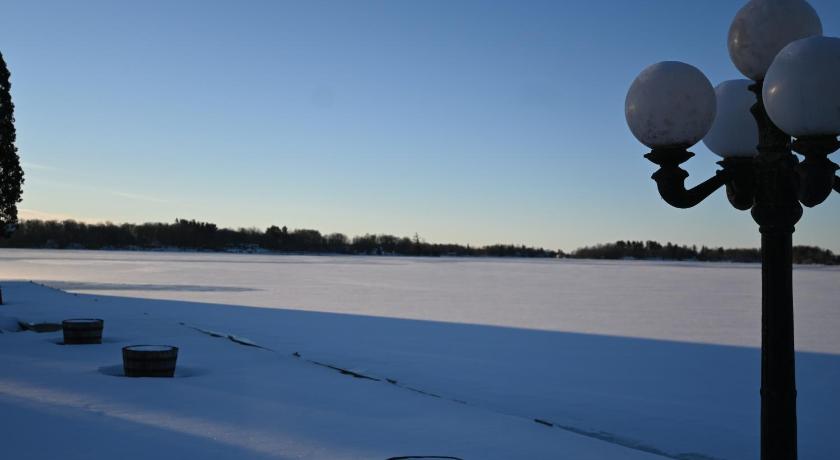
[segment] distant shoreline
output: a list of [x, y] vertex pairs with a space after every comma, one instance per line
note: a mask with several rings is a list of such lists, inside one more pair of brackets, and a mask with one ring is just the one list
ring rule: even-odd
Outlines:
[[[449, 243], [429, 243], [416, 234], [412, 237], [400, 237], [384, 234], [368, 234], [350, 237], [340, 233], [323, 234], [315, 229], [289, 229], [285, 227], [271, 226], [264, 230], [253, 228], [218, 228], [215, 224], [177, 218], [174, 223], [116, 224], [108, 223], [88, 224], [70, 220], [60, 221], [27, 220], [20, 222], [10, 238], [0, 240], [0, 248], [43, 249], [77, 249], [167, 252], [205, 252], [251, 254], [327, 255], [345, 255], [435, 257], [562, 258], [604, 260], [649, 260], [756, 263], [761, 261], [761, 251], [755, 248], [716, 248], [681, 245], [651, 241], [622, 241], [583, 247], [570, 252], [510, 244], [499, 244], [480, 246]], [[840, 265], [840, 257], [829, 250], [811, 246], [794, 246], [792, 255], [793, 263], [803, 265]]]
[[[21, 251], [33, 250], [38, 251], [54, 251], [59, 252], [68, 251], [103, 252], [101, 253], [114, 252], [146, 253], [153, 254], [192, 254], [247, 255], [282, 256], [336, 257], [345, 257], [349, 258], [362, 257], [391, 258], [417, 258], [428, 259], [441, 258], [478, 260], [483, 259], [530, 260], [558, 260], [608, 262], [657, 262], [699, 264], [721, 264], [760, 265], [761, 261], [729, 260], [668, 259], [658, 258], [597, 258], [569, 256], [561, 257], [536, 257], [480, 255], [476, 256], [454, 255], [424, 256], [397, 254], [357, 254], [322, 252], [290, 252], [265, 250], [257, 251], [218, 250], [192, 248], [81, 248], [75, 247], [57, 248], [35, 247], [10, 247], [0, 246], [0, 251], [6, 250]], [[816, 263], [810, 262], [802, 263], [794, 262], [795, 266], [803, 267], [814, 266], [834, 267], [840, 265], [835, 263]]]

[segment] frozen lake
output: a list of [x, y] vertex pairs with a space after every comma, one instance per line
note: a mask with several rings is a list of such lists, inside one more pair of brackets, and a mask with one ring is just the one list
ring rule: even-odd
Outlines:
[[[110, 251], [0, 250], [0, 279], [34, 280], [67, 290], [110, 295], [366, 315], [462, 323], [754, 347], [760, 346], [760, 269], [759, 265], [663, 262], [441, 258], [249, 255], [208, 253], [160, 253]], [[797, 349], [840, 355], [840, 267], [797, 267], [794, 274]]]
[[[80, 294], [67, 304], [67, 314], [94, 315], [124, 321], [122, 335], [135, 334], [132, 324], [154, 319], [156, 326], [182, 330], [172, 338], [197, 353], [205, 343], [182, 325], [242, 337], [285, 356], [294, 354], [416, 389], [447, 402], [454, 418], [462, 405], [496, 416], [546, 420], [556, 429], [627, 449], [627, 459], [644, 452], [677, 459], [758, 459], [759, 414], [760, 272], [759, 265], [618, 261], [299, 256], [83, 251], [1, 250], [0, 280], [33, 280]], [[836, 389], [840, 383], [840, 268], [796, 267], [794, 276], [796, 319], [800, 457], [826, 460], [840, 457], [833, 435], [840, 410]], [[57, 297], [42, 306], [24, 293], [38, 286], [10, 283], [10, 296], [25, 296], [32, 307], [10, 305], [6, 311], [54, 320], [64, 301]], [[571, 445], [553, 434], [538, 446], [558, 454], [528, 458], [555, 458]], [[236, 384], [250, 387], [265, 369], [263, 365], [244, 371]], [[473, 448], [487, 448], [495, 437], [488, 435]], [[7, 389], [7, 394], [24, 392], [21, 386]], [[332, 400], [330, 393], [323, 393], [315, 401]]]

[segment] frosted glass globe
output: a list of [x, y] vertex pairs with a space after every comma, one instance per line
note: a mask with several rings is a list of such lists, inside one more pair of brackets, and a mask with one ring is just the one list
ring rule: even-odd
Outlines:
[[766, 72], [776, 55], [788, 44], [799, 39], [822, 34], [822, 26], [816, 11], [804, 0], [751, 0], [737, 14], [730, 27], [728, 38], [728, 46], [731, 59], [740, 72], [752, 80], [762, 80]]
[[758, 154], [757, 147], [759, 142], [757, 124], [750, 110], [756, 102], [756, 96], [747, 88], [754, 82], [742, 79], [722, 82], [715, 89], [717, 101], [717, 110], [715, 119], [710, 130], [703, 140], [704, 144], [714, 153], [724, 158], [737, 157], [752, 157]]
[[795, 137], [829, 135], [840, 136], [840, 38], [828, 37], [811, 37], [791, 43], [780, 52], [769, 69], [763, 86], [763, 100], [769, 116], [776, 125], [788, 134]]
[[714, 90], [711, 84], [702, 72], [693, 66], [681, 62], [667, 61], [648, 66], [634, 81], [628, 92], [625, 102], [625, 116], [630, 130], [639, 141], [651, 148], [687, 148], [695, 144], [706, 135], [714, 120], [716, 103]]

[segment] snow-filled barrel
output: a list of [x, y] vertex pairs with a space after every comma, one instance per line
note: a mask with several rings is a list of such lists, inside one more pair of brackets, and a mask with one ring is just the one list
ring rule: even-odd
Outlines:
[[124, 347], [122, 350], [124, 373], [126, 377], [174, 377], [178, 352], [178, 348], [174, 346], [164, 345], [133, 345]]
[[101, 319], [82, 318], [80, 319], [69, 319], [62, 321], [62, 327], [64, 340], [64, 344], [100, 344], [102, 340], [102, 333], [105, 322]]

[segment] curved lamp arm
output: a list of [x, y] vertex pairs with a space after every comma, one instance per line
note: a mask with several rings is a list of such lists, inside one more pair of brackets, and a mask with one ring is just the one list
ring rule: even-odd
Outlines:
[[840, 177], [836, 176], [835, 175], [835, 180], [833, 186], [834, 190], [838, 193], [840, 193]]
[[661, 196], [667, 203], [676, 208], [685, 209], [693, 207], [700, 203], [717, 190], [726, 184], [727, 180], [724, 171], [718, 170], [714, 176], [690, 189], [685, 188], [684, 181], [688, 176], [687, 172], [677, 167], [676, 172], [667, 170], [663, 168], [656, 172], [652, 177], [657, 183], [658, 189]]
[[694, 207], [728, 182], [730, 174], [724, 169], [717, 171], [713, 177], [690, 189], [685, 189], [685, 179], [690, 175], [678, 165], [690, 159], [694, 154], [683, 149], [656, 149], [645, 156], [649, 160], [661, 167], [651, 177], [657, 184], [659, 192], [664, 201], [674, 207], [684, 209]]

